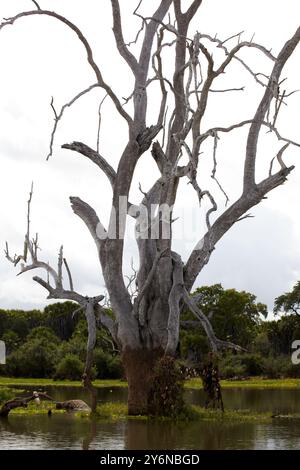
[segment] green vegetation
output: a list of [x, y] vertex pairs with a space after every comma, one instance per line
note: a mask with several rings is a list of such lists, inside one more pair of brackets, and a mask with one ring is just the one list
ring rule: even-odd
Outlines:
[[55, 376], [55, 380], [60, 379], [66, 379], [71, 381], [78, 380], [82, 377], [83, 372], [84, 368], [84, 363], [79, 358], [79, 357], [74, 354], [68, 353], [65, 357], [61, 359], [56, 368]]
[[115, 420], [124, 419], [128, 418], [128, 409], [126, 404], [125, 403], [117, 402], [108, 402], [97, 406], [97, 417], [104, 419], [110, 419]]
[[270, 421], [272, 418], [270, 413], [260, 413], [248, 410], [227, 410], [223, 413], [219, 410], [206, 409], [198, 406], [191, 406], [198, 420], [230, 422], [261, 422]]
[[[65, 387], [63, 386], [72, 387], [82, 387], [82, 381], [60, 380], [48, 379], [26, 378], [0, 377], [0, 386], [7, 386], [11, 387], [16, 386], [42, 386], [40, 387], [54, 386]], [[92, 383], [97, 387], [101, 388], [108, 387], [106, 388], [123, 387], [127, 387], [127, 382], [123, 380], [108, 380], [110, 379], [102, 380], [97, 379]]]
[[[295, 389], [300, 388], [300, 379], [267, 379], [258, 377], [256, 378], [252, 378], [245, 380], [221, 380], [222, 388], [242, 388], [265, 389], [281, 389], [279, 388]], [[185, 387], [192, 389], [202, 389], [202, 382], [200, 378], [195, 378], [189, 380], [185, 382]]]
[[[0, 367], [0, 373], [5, 376], [65, 380], [80, 380], [82, 375], [86, 352], [86, 345], [88, 333], [85, 319], [82, 313], [74, 316], [77, 305], [71, 302], [52, 304], [42, 312], [35, 310], [27, 312], [14, 310], [8, 311], [0, 310], [0, 337], [6, 344], [8, 357], [6, 365]], [[94, 360], [93, 375], [95, 379], [119, 379], [123, 377], [123, 370], [119, 355], [114, 351], [114, 347], [106, 330], [100, 328], [97, 333], [97, 342], [94, 354]]]
[[7, 401], [14, 397], [17, 394], [15, 393], [20, 393], [20, 390], [15, 390], [11, 388], [0, 387], [0, 403]]
[[[270, 421], [272, 418], [270, 413], [258, 413], [247, 410], [227, 410], [223, 413], [219, 410], [206, 409], [195, 405], [187, 407], [186, 412], [181, 414], [177, 420], [181, 421], [192, 420], [218, 421], [227, 422], [261, 422]], [[97, 416], [102, 419], [122, 420], [129, 419], [140, 419], [144, 420], [161, 419], [167, 419], [148, 416], [150, 417], [144, 416], [132, 417], [127, 415], [127, 408], [125, 404], [115, 402], [113, 403], [108, 403], [102, 404], [97, 407]]]
[[[240, 378], [246, 378], [260, 376], [273, 379], [279, 378], [300, 378], [300, 365], [295, 365], [291, 363], [292, 345], [293, 341], [300, 338], [300, 316], [297, 312], [297, 297], [300, 306], [300, 283], [293, 289], [293, 299], [288, 298], [290, 294], [285, 294], [275, 300], [274, 312], [278, 313], [280, 309], [291, 314], [282, 317], [275, 321], [266, 321], [267, 310], [265, 305], [256, 302], [255, 296], [246, 292], [239, 292], [234, 289], [225, 289], [219, 284], [213, 286], [197, 289], [194, 294], [203, 312], [209, 317], [215, 332], [219, 338], [238, 344], [246, 349], [246, 353], [238, 354], [230, 352], [222, 353], [219, 362], [220, 375], [223, 379]], [[180, 342], [181, 359], [192, 367], [199, 371], [209, 347], [206, 336], [200, 324], [196, 322], [191, 312], [185, 312], [182, 317], [185, 328], [181, 331]]]
[[[275, 299], [274, 314], [284, 311], [290, 314], [281, 316], [277, 321], [265, 321], [267, 310], [265, 305], [257, 302], [255, 296], [246, 292], [239, 292], [234, 289], [225, 289], [219, 284], [199, 288], [194, 293], [203, 312], [209, 317], [216, 334], [220, 339], [231, 341], [245, 348], [247, 352], [237, 354], [232, 352], [222, 353], [218, 359], [221, 379], [240, 379], [247, 379], [253, 377], [262, 377], [270, 379], [300, 378], [300, 365], [293, 365], [291, 361], [291, 346], [294, 340], [300, 339], [300, 316], [298, 311], [300, 303], [300, 281], [290, 293], [283, 294]], [[5, 341], [8, 355], [6, 366], [0, 366], [1, 375], [16, 378], [7, 383], [19, 383], [14, 380], [20, 378], [20, 384], [25, 383], [23, 378], [30, 379], [31, 384], [52, 384], [53, 378], [56, 384], [65, 384], [80, 385], [86, 352], [87, 332], [86, 320], [81, 312], [74, 315], [77, 305], [71, 302], [52, 304], [42, 311], [34, 310], [27, 312], [14, 310], [8, 311], [0, 310], [0, 339]], [[184, 369], [186, 366], [199, 375], [202, 369], [202, 365], [209, 348], [207, 338], [200, 324], [189, 311], [185, 311], [182, 316], [183, 328], [180, 334], [180, 342], [178, 350], [179, 361]], [[97, 384], [103, 379], [118, 380], [125, 378], [120, 358], [106, 330], [99, 328], [97, 335], [97, 342], [94, 354], [93, 377]], [[109, 310], [108, 315], [114, 315]]]
[[292, 291], [281, 295], [276, 298], [274, 304], [274, 313], [277, 314], [281, 312], [286, 313], [291, 313], [295, 314], [300, 315], [300, 281], [298, 281], [293, 288]]
[[[223, 413], [218, 410], [211, 410], [205, 409], [199, 406], [192, 405], [192, 406], [187, 407], [185, 413], [181, 413], [179, 417], [177, 417], [177, 421], [195, 421], [197, 420], [231, 422], [264, 422], [271, 419], [271, 413], [259, 413], [251, 412], [248, 410], [227, 410]], [[128, 416], [126, 403], [109, 402], [99, 405], [98, 404], [96, 415], [93, 415], [93, 419], [110, 420], [116, 421], [129, 419], [132, 420], [167, 420], [173, 418], [167, 417], [139, 416]], [[10, 415], [22, 415], [26, 416], [31, 415], [47, 415], [49, 410], [51, 410], [52, 414], [64, 414], [67, 412], [63, 410], [56, 410], [52, 404], [48, 402], [42, 402], [38, 407], [34, 402], [28, 404], [28, 408], [18, 408], [11, 411]], [[76, 417], [90, 417], [89, 413], [77, 412], [79, 413], [71, 413]], [[290, 417], [295, 418], [292, 414]]]
[[[300, 419], [300, 414], [290, 414], [283, 416], [277, 416], [273, 417], [270, 413], [255, 412], [248, 410], [227, 410], [223, 413], [219, 410], [206, 409], [195, 405], [187, 406], [176, 419], [176, 421], [207, 421], [225, 423], [223, 424], [250, 422], [262, 423], [270, 421], [274, 418], [282, 419]], [[71, 413], [76, 418], [88, 418], [111, 421], [128, 420], [166, 420], [175, 419], [171, 417], [137, 416], [129, 416], [127, 412], [127, 404], [119, 402], [109, 402], [98, 405], [96, 415], [91, 416], [89, 413], [83, 412]], [[39, 406], [33, 402], [29, 403], [27, 408], [18, 408], [11, 411], [10, 416], [18, 415], [25, 416], [46, 415], [50, 409], [53, 415], [58, 414], [66, 414], [66, 410], [56, 410], [53, 404], [43, 400]], [[10, 398], [16, 392], [10, 389], [0, 389], [0, 403]]]
[[158, 361], [154, 369], [154, 377], [150, 393], [148, 407], [148, 411], [150, 415], [170, 417], [177, 417], [181, 415], [185, 408], [184, 395], [184, 387], [183, 376], [179, 367], [174, 359], [168, 356], [164, 356]]
[[[181, 413], [176, 419], [177, 422], [186, 421], [206, 421], [222, 423], [228, 425], [236, 423], [263, 423], [272, 421], [274, 419], [300, 419], [300, 413], [274, 416], [269, 413], [255, 412], [248, 410], [227, 410], [223, 413], [219, 410], [206, 409], [197, 405], [192, 405], [186, 408], [185, 413]], [[130, 420], [137, 420], [148, 421], [155, 420], [162, 421], [173, 419], [169, 417], [137, 416], [129, 416], [127, 412], [127, 406], [125, 403], [113, 402], [110, 402], [98, 405], [96, 415], [91, 415], [85, 412], [76, 412], [71, 414], [76, 418], [87, 418], [95, 420], [115, 421]], [[57, 410], [48, 402], [42, 402], [38, 407], [35, 403], [30, 403], [27, 408], [21, 408], [15, 409], [10, 412], [10, 416], [18, 415], [25, 416], [47, 415], [50, 409], [53, 415], [58, 414], [66, 414], [66, 410]]]
[[[256, 377], [243, 380], [222, 380], [221, 384], [223, 388], [255, 388], [260, 389], [271, 388], [275, 389], [284, 388], [300, 388], [300, 379], [267, 379], [260, 377]], [[24, 387], [28, 386], [45, 387], [49, 386], [62, 387], [81, 387], [82, 385], [81, 381], [60, 380], [56, 381], [52, 379], [38, 379], [18, 378], [0, 377], [0, 394], [3, 389], [2, 387], [8, 387], [19, 386]], [[98, 388], [104, 388], [127, 387], [127, 382], [124, 380], [108, 380], [95, 380], [94, 385]], [[197, 389], [202, 389], [202, 382], [200, 378], [195, 378], [185, 381], [184, 388]], [[17, 393], [21, 393], [19, 389]]]
[[[224, 340], [228, 340], [241, 346], [246, 349], [250, 347], [257, 334], [257, 327], [267, 315], [267, 309], [266, 305], [256, 302], [256, 297], [252, 294], [243, 291], [240, 292], [234, 289], [225, 289], [219, 284], [211, 286], [207, 286], [196, 289], [193, 295], [197, 297], [197, 302], [201, 307], [202, 311], [208, 316], [215, 332], [216, 336]], [[209, 348], [206, 336], [200, 325], [196, 329], [194, 323], [192, 326], [192, 335], [189, 329], [182, 331], [181, 340], [181, 349], [184, 356], [188, 356], [192, 360], [201, 361], [203, 353], [207, 352]], [[185, 321], [192, 321], [196, 318], [189, 312], [185, 312], [182, 318]]]
[[17, 415], [31, 416], [32, 415], [47, 415], [50, 409], [52, 414], [62, 414], [66, 412], [63, 410], [56, 410], [55, 407], [47, 402], [43, 402], [38, 406], [33, 403], [29, 403], [27, 408], [17, 408], [13, 410], [10, 412], [10, 416]]

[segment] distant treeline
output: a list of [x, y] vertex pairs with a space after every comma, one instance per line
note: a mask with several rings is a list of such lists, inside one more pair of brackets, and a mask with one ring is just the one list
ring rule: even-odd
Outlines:
[[[7, 364], [0, 368], [0, 374], [16, 377], [51, 378], [76, 380], [81, 378], [83, 371], [86, 351], [87, 333], [87, 327], [83, 314], [77, 313], [78, 307], [75, 303], [69, 302], [48, 305], [43, 311], [35, 310], [28, 311], [16, 310], [0, 310], [0, 338], [6, 343], [7, 355]], [[120, 378], [124, 375], [120, 358], [107, 332], [103, 329], [99, 329], [97, 333], [97, 346], [94, 352], [94, 367], [93, 372], [94, 378]]]
[[39, 310], [32, 310], [28, 311], [18, 310], [0, 310], [0, 338], [10, 332], [14, 332], [18, 337], [19, 340], [24, 340], [31, 330], [37, 327], [47, 327], [51, 329], [57, 337], [64, 341], [70, 339], [78, 322], [78, 316], [73, 318], [73, 313], [77, 307], [73, 302], [65, 302], [47, 306], [43, 311]]
[[[219, 338], [233, 342], [245, 348], [247, 352], [240, 354], [229, 352], [220, 354], [220, 367], [221, 375], [227, 378], [258, 375], [269, 377], [300, 377], [300, 366], [292, 364], [291, 357], [293, 340], [300, 340], [300, 317], [296, 311], [288, 315], [284, 315], [275, 321], [266, 321], [267, 309], [265, 305], [257, 302], [255, 296], [246, 292], [240, 292], [234, 289], [223, 289], [221, 284], [196, 289], [194, 294], [204, 313], [209, 317], [216, 334]], [[71, 302], [48, 305], [43, 311], [0, 310], [0, 339], [5, 341], [8, 355], [6, 365], [0, 367], [0, 374], [18, 377], [26, 377], [68, 379], [80, 379], [83, 371], [87, 337], [87, 327], [83, 314], [75, 313], [77, 305]], [[182, 327], [177, 355], [180, 362], [189, 367], [199, 369], [209, 349], [207, 338], [201, 326], [189, 311], [182, 314]], [[99, 329], [97, 335], [97, 344], [94, 355], [94, 378], [122, 378], [124, 374], [119, 353], [105, 329]], [[282, 306], [285, 296], [281, 296], [274, 302], [278, 312]]]

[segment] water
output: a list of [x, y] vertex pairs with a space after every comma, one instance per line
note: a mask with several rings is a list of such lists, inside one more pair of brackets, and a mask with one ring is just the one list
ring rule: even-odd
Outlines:
[[[70, 414], [55, 414], [50, 417], [44, 415], [36, 416], [20, 416], [12, 415], [6, 420], [0, 420], [0, 449], [121, 449], [200, 449], [300, 449], [300, 420], [275, 420], [270, 423], [259, 424], [253, 423], [228, 423], [203, 421], [184, 423], [156, 422], [148, 422], [131, 420], [117, 421], [93, 420], [76, 418]], [[258, 411], [265, 411], [282, 414], [300, 412], [300, 390], [281, 389], [275, 390], [227, 389], [223, 391], [225, 407], [232, 409], [248, 409]], [[74, 398], [80, 398], [88, 401], [86, 394], [83, 390], [72, 387], [47, 387], [47, 392], [57, 400], [64, 400]], [[127, 396], [127, 390], [122, 388], [98, 389], [98, 401], [125, 401]], [[202, 390], [187, 390], [186, 397], [188, 402], [203, 405], [204, 398]]]

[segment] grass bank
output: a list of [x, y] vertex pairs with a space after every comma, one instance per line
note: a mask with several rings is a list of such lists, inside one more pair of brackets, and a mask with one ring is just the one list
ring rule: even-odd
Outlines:
[[[257, 377], [249, 379], [243, 380], [222, 380], [221, 383], [223, 389], [237, 388], [241, 388], [266, 389], [295, 389], [300, 388], [300, 379], [268, 379]], [[191, 389], [202, 389], [202, 384], [201, 379], [196, 378], [186, 381], [185, 387]]]
[[[44, 387], [49, 386], [70, 387], [82, 387], [82, 381], [58, 380], [49, 379], [27, 378], [18, 378], [0, 377], [0, 386], [36, 386], [36, 387], [40, 386]], [[93, 382], [96, 387], [102, 388], [105, 387], [111, 388], [116, 387], [127, 387], [127, 382], [120, 380], [96, 380]]]
[[[294, 389], [300, 388], [300, 379], [267, 379], [256, 377], [245, 380], [222, 380], [221, 382], [223, 389], [232, 388], [245, 388], [268, 389], [279, 389], [283, 388]], [[46, 379], [18, 378], [0, 377], [0, 386], [12, 387], [15, 386], [40, 386], [45, 387], [49, 386], [68, 387], [82, 387], [81, 381], [58, 380]], [[123, 380], [94, 380], [94, 385], [99, 388], [127, 387], [127, 382]], [[185, 387], [191, 389], [202, 389], [202, 384], [201, 379], [197, 378], [186, 381]]]

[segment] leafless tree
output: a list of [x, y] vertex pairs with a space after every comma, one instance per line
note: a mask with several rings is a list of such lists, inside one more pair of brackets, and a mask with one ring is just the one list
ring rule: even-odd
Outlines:
[[[164, 354], [174, 355], [178, 344], [181, 311], [187, 306], [202, 324], [213, 350], [226, 347], [238, 347], [220, 340], [216, 337], [209, 321], [190, 294], [198, 274], [208, 262], [217, 243], [234, 224], [250, 216], [248, 211], [263, 200], [270, 191], [283, 184], [294, 167], [284, 165], [283, 156], [289, 145], [300, 147], [298, 143], [282, 136], [276, 126], [278, 114], [288, 96], [292, 95], [282, 88], [281, 72], [300, 41], [300, 27], [276, 55], [253, 40], [242, 40], [242, 32], [224, 40], [202, 33], [190, 34], [190, 24], [201, 7], [202, 0], [192, 0], [188, 9], [184, 13], [181, 0], [161, 0], [157, 2], [157, 8], [149, 18], [140, 14], [141, 0], [134, 13], [141, 22], [141, 27], [133, 42], [140, 45], [140, 54], [136, 58], [124, 38], [119, 0], [110, 0], [113, 20], [113, 31], [120, 59], [125, 61], [135, 80], [133, 93], [122, 103], [104, 77], [94, 58], [92, 49], [84, 33], [71, 21], [57, 13], [43, 9], [34, 1], [35, 8], [4, 20], [0, 26], [0, 30], [26, 17], [44, 16], [57, 20], [73, 31], [86, 51], [88, 62], [95, 76], [95, 83], [77, 95], [57, 112], [52, 101], [55, 123], [52, 134], [48, 159], [52, 154], [56, 129], [66, 108], [96, 87], [102, 89], [128, 127], [128, 141], [120, 157], [117, 171], [99, 152], [99, 132], [96, 151], [82, 142], [64, 143], [63, 148], [79, 153], [94, 163], [107, 177], [112, 187], [112, 210], [108, 230], [104, 228], [95, 210], [78, 197], [71, 197], [72, 210], [86, 225], [95, 243], [115, 320], [106, 315], [99, 303], [102, 297], [86, 298], [75, 292], [70, 281], [70, 289], [64, 289], [62, 282], [62, 270], [64, 264], [71, 279], [60, 249], [57, 270], [38, 259], [38, 239], [31, 240], [27, 231], [23, 256], [11, 258], [7, 246], [6, 255], [14, 264], [22, 263], [21, 272], [42, 267], [47, 273], [48, 281], [37, 277], [33, 279], [49, 291], [49, 298], [72, 299], [85, 309], [90, 332], [89, 351], [94, 346], [96, 319], [107, 328], [121, 351], [129, 385], [129, 413], [136, 414], [146, 412], [152, 370], [156, 360]], [[254, 116], [226, 127], [217, 126], [205, 130], [203, 124], [210, 93], [240, 92], [244, 87], [219, 90], [215, 85], [216, 79], [229, 70], [234, 61], [263, 89], [263, 96], [259, 102]], [[179, 254], [172, 250], [172, 210], [169, 218], [165, 218], [159, 210], [152, 218], [150, 210], [146, 217], [148, 237], [141, 236], [141, 213], [152, 205], [173, 207], [177, 198], [179, 183], [186, 178], [194, 189], [202, 211], [202, 201], [206, 198], [211, 207], [205, 212], [206, 231], [184, 264]], [[217, 148], [221, 135], [243, 127], [248, 128], [244, 165], [243, 191], [237, 200], [230, 204], [226, 193], [216, 176], [217, 162]], [[136, 166], [140, 158], [149, 149], [161, 175], [144, 195], [139, 205], [128, 202], [125, 212], [120, 209], [120, 198], [128, 199]], [[136, 278], [137, 292], [132, 296], [123, 272], [124, 239], [123, 232], [127, 217], [136, 217], [136, 236], [139, 253], [139, 266]], [[213, 178], [226, 198], [227, 208], [220, 215], [215, 196], [209, 190], [200, 187], [197, 177], [202, 146], [207, 139], [213, 139]], [[261, 181], [256, 181], [256, 160], [259, 135], [264, 127], [284, 144], [270, 164], [269, 174]], [[255, 72], [238, 53], [247, 48], [254, 49], [273, 65], [269, 76]], [[148, 126], [148, 91], [150, 86], [157, 86], [160, 102], [157, 119]], [[174, 54], [174, 70], [165, 70], [163, 56], [165, 50]], [[217, 64], [212, 53], [215, 47], [224, 54], [223, 60]], [[126, 112], [126, 104], [133, 100], [133, 113]], [[110, 236], [112, 227], [117, 220], [117, 236]], [[180, 165], [181, 158], [188, 156], [188, 164]], [[280, 168], [273, 172], [275, 158]], [[99, 130], [101, 122], [101, 106], [99, 112]], [[155, 226], [156, 237], [150, 235]], [[49, 275], [53, 279], [54, 287], [49, 280]], [[170, 236], [165, 237], [166, 229]]]

